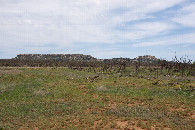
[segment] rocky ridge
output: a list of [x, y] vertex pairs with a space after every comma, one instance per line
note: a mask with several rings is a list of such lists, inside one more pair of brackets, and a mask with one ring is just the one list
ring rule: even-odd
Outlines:
[[95, 58], [90, 55], [76, 54], [19, 54], [14, 58], [12, 59], [29, 60], [50, 60], [67, 61], [98, 61], [102, 62], [119, 61], [124, 61], [124, 60], [128, 62], [154, 62], [158, 60], [155, 56], [148, 55], [140, 56], [137, 57], [133, 59], [127, 58], [120, 58], [104, 59], [99, 59]]

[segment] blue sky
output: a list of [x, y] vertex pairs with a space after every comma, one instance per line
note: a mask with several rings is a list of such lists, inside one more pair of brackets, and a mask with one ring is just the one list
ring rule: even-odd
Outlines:
[[123, 57], [134, 58], [141, 55], [153, 55], [158, 58], [162, 58], [170, 60], [174, 57], [175, 53], [179, 57], [187, 55], [190, 59], [195, 60], [195, 0], [0, 0], [0, 58], [2, 59], [15, 57], [18, 54], [88, 54], [98, 58], [106, 58]]

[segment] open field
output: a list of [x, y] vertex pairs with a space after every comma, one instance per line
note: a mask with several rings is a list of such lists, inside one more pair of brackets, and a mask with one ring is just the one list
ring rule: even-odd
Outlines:
[[195, 129], [195, 77], [179, 76], [157, 76], [154, 74], [149, 75], [143, 71], [142, 76], [132, 76], [126, 70], [126, 74], [108, 72], [102, 73], [96, 73], [99, 71], [82, 71], [65, 68], [8, 68], [0, 68], [0, 129], [167, 129], [180, 129], [191, 130]]

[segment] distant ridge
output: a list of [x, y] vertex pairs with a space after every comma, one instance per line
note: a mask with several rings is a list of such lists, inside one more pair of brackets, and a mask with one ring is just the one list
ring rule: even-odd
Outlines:
[[71, 61], [96, 61], [97, 59], [89, 55], [77, 54], [19, 54], [13, 59], [29, 60], [56, 60]]
[[128, 62], [154, 62], [158, 60], [155, 56], [148, 55], [140, 56], [137, 57], [133, 59], [127, 58], [120, 58], [104, 59], [99, 59], [95, 58], [90, 55], [76, 54], [19, 54], [14, 58], [12, 59], [29, 60], [49, 60], [66, 61], [100, 61], [104, 62], [117, 61], [126, 60]]

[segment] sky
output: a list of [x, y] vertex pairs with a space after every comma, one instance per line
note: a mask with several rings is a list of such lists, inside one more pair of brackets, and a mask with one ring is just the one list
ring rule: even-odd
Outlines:
[[107, 58], [117, 58], [121, 57], [128, 58], [133, 58], [144, 55], [152, 55], [164, 59], [171, 60], [175, 55], [178, 57], [187, 57], [194, 61], [195, 59], [195, 0], [0, 0], [0, 59], [12, 58], [19, 54], [82, 54], [91, 55], [96, 58], [106, 59]]

